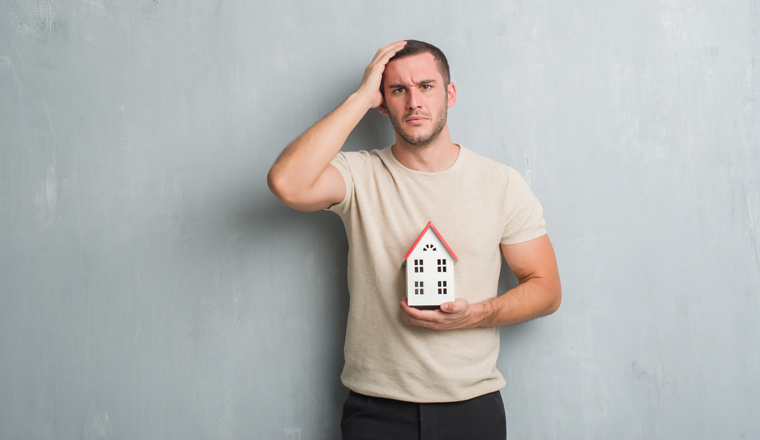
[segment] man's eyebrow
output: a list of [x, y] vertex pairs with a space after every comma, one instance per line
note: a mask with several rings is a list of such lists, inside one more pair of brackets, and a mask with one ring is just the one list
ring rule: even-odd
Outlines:
[[[438, 82], [434, 79], [428, 79], [426, 80], [422, 80], [415, 84], [419, 86], [431, 84]], [[392, 89], [397, 88], [403, 88], [408, 87], [404, 84], [389, 84], [388, 87]]]

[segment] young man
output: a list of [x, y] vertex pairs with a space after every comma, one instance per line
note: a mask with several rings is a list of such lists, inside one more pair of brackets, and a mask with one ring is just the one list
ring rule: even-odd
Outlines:
[[[395, 42], [380, 49], [365, 71], [361, 86], [344, 103], [292, 142], [282, 153], [268, 174], [268, 184], [275, 195], [287, 205], [301, 211], [332, 210], [344, 220], [349, 241], [349, 280], [350, 304], [342, 381], [351, 391], [344, 407], [342, 426], [344, 439], [506, 438], [506, 422], [500, 392], [506, 382], [496, 368], [499, 346], [498, 326], [514, 324], [552, 313], [560, 306], [561, 290], [554, 253], [545, 231], [542, 208], [520, 175], [513, 169], [483, 157], [451, 141], [446, 120], [447, 110], [455, 104], [457, 90], [450, 80], [447, 60], [439, 49], [426, 43], [412, 40]], [[429, 220], [434, 223], [461, 261], [455, 267], [457, 298], [435, 310], [419, 310], [407, 305], [402, 259]], [[396, 133], [395, 144], [379, 151], [339, 152], [346, 139], [369, 109], [374, 108], [389, 117]], [[502, 252], [520, 285], [496, 297]]]

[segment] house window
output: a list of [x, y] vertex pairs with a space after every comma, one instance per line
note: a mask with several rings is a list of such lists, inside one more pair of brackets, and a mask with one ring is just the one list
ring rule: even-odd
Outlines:
[[437, 265], [438, 272], [447, 272], [446, 267], [447, 260], [445, 259], [438, 259], [437, 261], [438, 267]]
[[427, 244], [423, 249], [423, 251], [427, 251], [429, 249], [433, 251], [436, 251], [436, 249], [434, 245], [432, 244]]
[[415, 281], [415, 295], [422, 295], [424, 294], [423, 283], [422, 281]]
[[417, 273], [422, 273], [424, 268], [423, 265], [423, 260], [421, 259], [415, 259], [414, 262], [414, 272]]
[[446, 295], [447, 293], [447, 281], [438, 281], [438, 294], [442, 295]]

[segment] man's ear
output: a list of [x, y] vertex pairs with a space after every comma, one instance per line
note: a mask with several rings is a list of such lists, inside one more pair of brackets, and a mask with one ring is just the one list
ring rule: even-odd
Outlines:
[[384, 98], [383, 101], [379, 104], [378, 108], [379, 112], [383, 115], [388, 115], [388, 110], [385, 104]]
[[447, 92], [447, 107], [451, 109], [454, 105], [456, 101], [456, 89], [455, 84], [451, 83], [448, 85]]

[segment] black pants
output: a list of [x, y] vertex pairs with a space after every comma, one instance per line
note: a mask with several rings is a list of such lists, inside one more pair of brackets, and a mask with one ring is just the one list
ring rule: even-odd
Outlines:
[[505, 440], [507, 435], [506, 430], [506, 420], [502, 398], [498, 391], [464, 401], [445, 403], [413, 403], [367, 396], [351, 391], [344, 405], [341, 424], [343, 440], [493, 440]]

